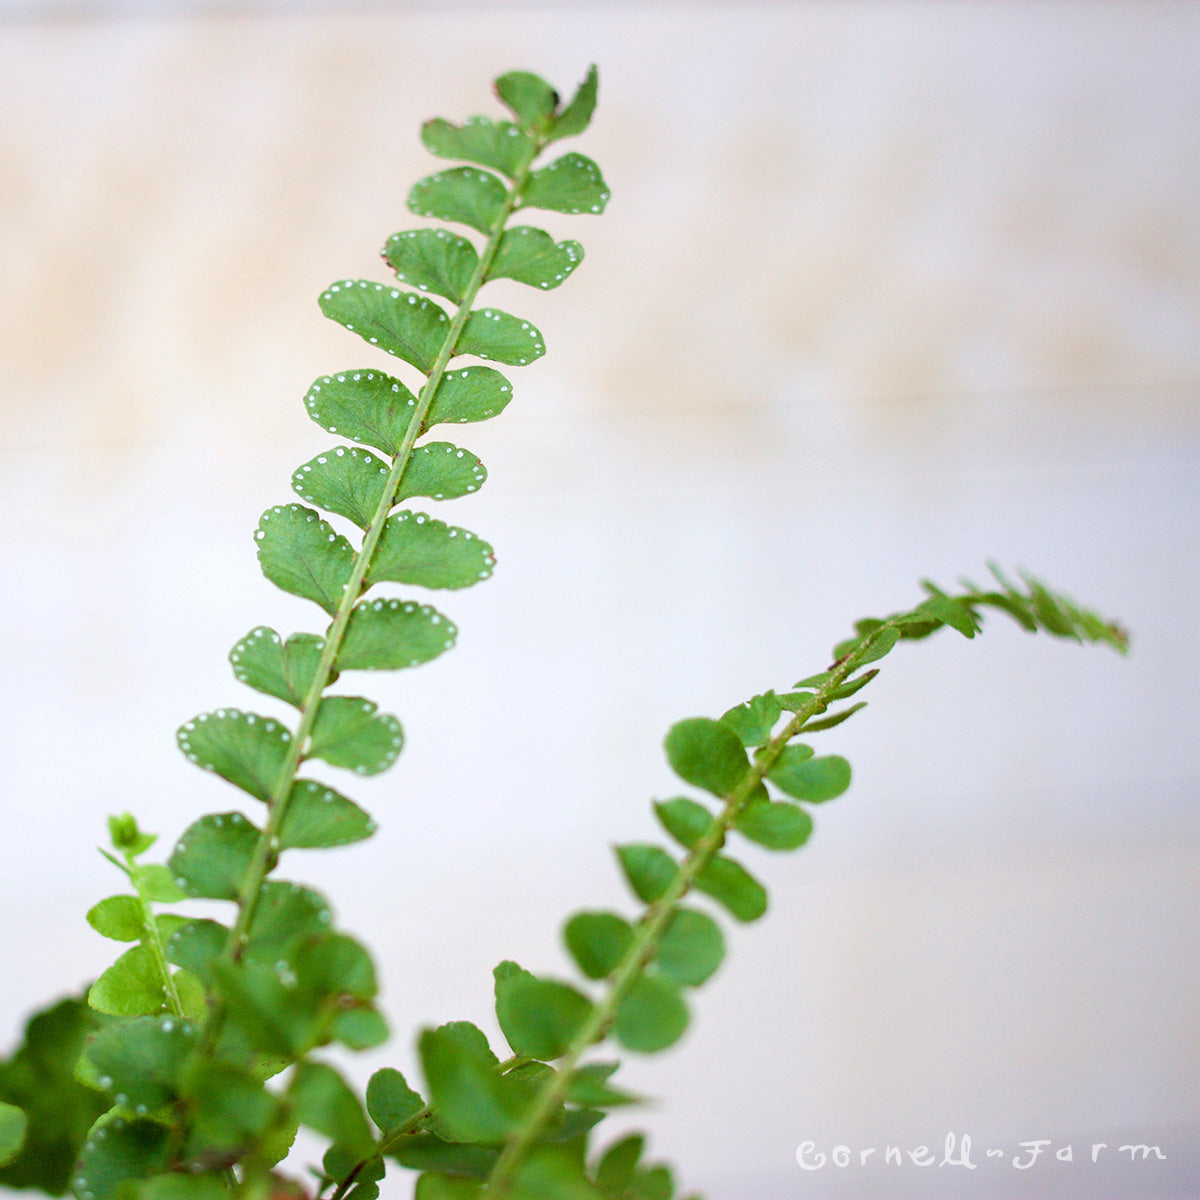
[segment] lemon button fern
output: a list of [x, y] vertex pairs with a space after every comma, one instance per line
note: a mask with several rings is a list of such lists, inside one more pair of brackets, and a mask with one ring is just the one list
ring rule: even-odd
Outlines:
[[[379, 1047], [389, 1037], [369, 949], [338, 927], [326, 897], [281, 873], [290, 849], [338, 848], [372, 836], [376, 820], [341, 790], [304, 774], [313, 760], [362, 776], [388, 770], [404, 748], [402, 722], [359, 693], [358, 672], [406, 669], [434, 660], [455, 645], [456, 625], [427, 594], [458, 591], [492, 575], [494, 551], [485, 538], [412, 505], [466, 498], [485, 484], [488, 472], [475, 453], [430, 431], [495, 418], [514, 398], [504, 367], [524, 366], [545, 354], [543, 334], [525, 318], [477, 302], [484, 284], [506, 278], [545, 291], [562, 285], [583, 262], [583, 246], [515, 220], [527, 210], [599, 215], [610, 197], [599, 166], [578, 152], [543, 159], [557, 142], [587, 129], [598, 95], [594, 67], [567, 103], [535, 74], [511, 72], [494, 83], [510, 117], [426, 122], [421, 137], [431, 153], [455, 163], [413, 186], [408, 208], [437, 223], [391, 235], [382, 251], [394, 281], [337, 280], [320, 295], [321, 311], [398, 364], [356, 366], [317, 378], [302, 399], [311, 419], [340, 440], [293, 472], [294, 500], [268, 508], [253, 535], [262, 572], [276, 586], [317, 606], [315, 629], [284, 635], [262, 624], [238, 639], [229, 656], [235, 679], [278, 707], [266, 712], [226, 706], [183, 722], [177, 739], [185, 757], [242, 793], [245, 807], [203, 815], [182, 833], [162, 864], [145, 861], [155, 841], [128, 813], [110, 819], [110, 858], [126, 889], [99, 901], [86, 916], [98, 933], [127, 947], [87, 992], [36, 1015], [21, 1047], [0, 1069], [0, 1183], [88, 1200], [215, 1200], [299, 1196], [375, 1200], [386, 1172], [414, 1173], [417, 1200], [671, 1200], [671, 1169], [644, 1160], [644, 1137], [631, 1134], [597, 1148], [594, 1131], [609, 1111], [636, 1100], [617, 1081], [616, 1049], [651, 1054], [675, 1043], [687, 1028], [692, 996], [724, 959], [727, 932], [715, 913], [748, 923], [767, 912], [767, 889], [736, 857], [740, 839], [783, 853], [807, 843], [816, 807], [843, 794], [852, 780], [849, 762], [808, 742], [863, 710], [865, 690], [894, 646], [948, 628], [973, 639], [986, 612], [998, 609], [1028, 630], [1126, 649], [1123, 631], [1028, 577], [945, 591], [929, 583], [914, 609], [859, 622], [826, 669], [713, 716], [680, 720], [665, 736], [666, 759], [688, 792], [653, 804], [662, 840], [619, 844], [615, 855], [632, 903], [569, 915], [562, 934], [578, 978], [552, 979], [507, 960], [494, 969], [495, 1014], [508, 1046], [495, 1048], [477, 1026], [462, 1019], [419, 1032], [420, 1087], [389, 1066], [375, 1072], [361, 1095], [323, 1052]], [[302, 1127], [328, 1145], [306, 1179], [287, 1175], [282, 1164]], [[189, 900], [215, 902], [223, 918], [189, 916]]]

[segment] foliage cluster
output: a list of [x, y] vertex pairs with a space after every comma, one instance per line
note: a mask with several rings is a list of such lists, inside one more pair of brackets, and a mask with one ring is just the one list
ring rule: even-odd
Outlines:
[[[593, 1131], [611, 1109], [633, 1103], [604, 1047], [651, 1054], [675, 1043], [689, 1023], [689, 994], [712, 976], [725, 954], [725, 933], [704, 899], [739, 923], [758, 920], [768, 907], [766, 890], [732, 852], [739, 838], [782, 853], [805, 845], [814, 808], [844, 793], [852, 773], [844, 757], [817, 753], [808, 741], [858, 713], [879, 661], [902, 640], [921, 639], [946, 626], [972, 639], [987, 609], [999, 609], [1029, 630], [1125, 648], [1122, 631], [1028, 578], [948, 593], [931, 584], [914, 609], [859, 623], [825, 670], [737, 705], [717, 718], [693, 717], [673, 725], [664, 742], [671, 769], [692, 791], [653, 804], [667, 842], [622, 843], [615, 851], [633, 906], [575, 912], [562, 927], [577, 979], [546, 978], [507, 960], [494, 969], [495, 1015], [508, 1047], [497, 1053], [479, 1027], [461, 1019], [419, 1033], [422, 1092], [391, 1067], [375, 1072], [361, 1096], [329, 1058], [328, 1047], [362, 1051], [387, 1040], [373, 959], [362, 943], [336, 925], [326, 897], [277, 873], [289, 850], [340, 847], [372, 836], [374, 819], [343, 791], [302, 773], [310, 761], [369, 776], [390, 768], [404, 744], [402, 724], [356, 690], [331, 690], [355, 672], [406, 669], [435, 659], [455, 643], [455, 624], [433, 605], [382, 586], [453, 592], [489, 577], [493, 550], [480, 536], [409, 505], [464, 497], [482, 487], [488, 473], [471, 451], [428, 436], [435, 426], [483, 421], [502, 412], [513, 391], [500, 366], [526, 365], [545, 353], [541, 333], [527, 320], [475, 303], [483, 284], [502, 277], [544, 290], [558, 287], [583, 260], [582, 246], [511, 219], [526, 210], [600, 214], [610, 195], [597, 165], [576, 152], [534, 165], [549, 146], [588, 127], [598, 92], [594, 67], [567, 104], [539, 77], [515, 71], [494, 84], [512, 119], [430, 120], [421, 131], [427, 149], [458, 164], [417, 182], [408, 207], [437, 223], [392, 235], [382, 253], [396, 281], [339, 280], [319, 297], [323, 313], [416, 372], [417, 390], [375, 365], [319, 377], [304, 398], [311, 419], [343, 440], [295, 470], [295, 499], [264, 512], [255, 535], [262, 573], [283, 590], [311, 601], [324, 613], [320, 633], [250, 629], [228, 655], [236, 680], [281, 704], [288, 717], [230, 707], [197, 716], [179, 728], [178, 745], [189, 760], [250, 797], [250, 813], [232, 809], [201, 816], [179, 838], [163, 864], [145, 861], [155, 840], [128, 813], [110, 819], [110, 858], [126, 885], [86, 914], [95, 931], [128, 947], [80, 999], [64, 1000], [31, 1020], [23, 1045], [0, 1070], [0, 1182], [88, 1200], [211, 1200], [297, 1196], [374, 1200], [386, 1170], [415, 1171], [418, 1200], [506, 1197], [551, 1200], [669, 1200], [676, 1192], [670, 1169], [645, 1160], [641, 1134], [593, 1147]], [[329, 1146], [308, 1180], [289, 1176], [281, 1166], [302, 1126]], [[190, 899], [225, 907], [222, 921], [178, 911]], [[479, 243], [442, 225], [467, 226]]]

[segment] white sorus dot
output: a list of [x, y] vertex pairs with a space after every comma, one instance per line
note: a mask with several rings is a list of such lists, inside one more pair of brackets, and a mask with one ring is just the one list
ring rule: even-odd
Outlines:
[[162, 1020], [160, 1027], [164, 1033], [171, 1033], [175, 1027], [174, 1021], [169, 1017]]

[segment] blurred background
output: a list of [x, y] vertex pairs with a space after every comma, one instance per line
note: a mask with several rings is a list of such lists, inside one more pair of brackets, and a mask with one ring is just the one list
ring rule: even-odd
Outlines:
[[[493, 542], [499, 566], [488, 586], [437, 600], [461, 630], [457, 650], [431, 666], [362, 683], [406, 728], [409, 744], [393, 772], [347, 789], [379, 818], [380, 835], [357, 849], [292, 857], [290, 874], [328, 890], [342, 923], [376, 950], [396, 1045], [349, 1068], [361, 1080], [386, 1060], [414, 1076], [413, 1031], [463, 1017], [490, 1029], [491, 966], [508, 956], [537, 971], [565, 970], [558, 925], [577, 907], [627, 906], [609, 844], [657, 836], [647, 799], [677, 790], [660, 754], [665, 728], [821, 669], [854, 620], [915, 604], [919, 578], [983, 577], [987, 558], [1028, 569], [1133, 630], [1131, 657], [1026, 635], [997, 614], [973, 644], [949, 632], [891, 655], [862, 715], [822, 739], [856, 767], [852, 791], [818, 813], [814, 839], [799, 855], [741, 854], [769, 887], [769, 916], [730, 933], [727, 965], [695, 998], [692, 1028], [678, 1048], [623, 1072], [654, 1104], [615, 1123], [649, 1126], [653, 1149], [713, 1200], [957, 1197], [1195, 1197], [1200, 1191], [1197, 771], [1200, 463], [1200, 7], [1190, 3], [150, 3], [0, 3], [0, 625], [4, 630], [0, 1048], [12, 1042], [28, 1009], [97, 975], [114, 955], [82, 915], [120, 882], [98, 853], [107, 814], [129, 808], [168, 846], [199, 813], [242, 803], [228, 786], [194, 770], [173, 746], [177, 724], [217, 705], [272, 706], [234, 683], [224, 656], [252, 625], [315, 630], [316, 610], [262, 580], [250, 537], [261, 509], [290, 499], [290, 471], [331, 443], [300, 403], [316, 375], [389, 361], [320, 316], [315, 298], [334, 278], [388, 278], [376, 254], [390, 232], [422, 224], [403, 205], [410, 183], [438, 168], [417, 137], [423, 119], [499, 113], [488, 86], [505, 69], [534, 69], [568, 93], [597, 61], [601, 104], [579, 150], [599, 161], [614, 196], [603, 218], [537, 214], [537, 224], [585, 243], [587, 261], [559, 292], [496, 284], [488, 300], [536, 322], [549, 355], [512, 375], [517, 397], [501, 419], [452, 434], [490, 467], [488, 487], [442, 514]], [[948, 1133], [971, 1136], [979, 1169], [857, 1166], [859, 1150], [942, 1145]], [[855, 1166], [802, 1171], [795, 1149], [849, 1146]], [[1048, 1142], [1033, 1169], [1014, 1168], [1022, 1140]], [[1158, 1144], [1167, 1158], [1133, 1163], [1116, 1146]]]

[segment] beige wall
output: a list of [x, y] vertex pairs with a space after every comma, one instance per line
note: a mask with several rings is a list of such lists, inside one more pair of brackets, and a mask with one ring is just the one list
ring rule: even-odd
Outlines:
[[[291, 868], [328, 889], [346, 926], [376, 947], [405, 1069], [415, 1026], [463, 1016], [487, 1024], [491, 966], [503, 956], [558, 970], [558, 922], [575, 907], [625, 904], [606, 845], [654, 836], [645, 800], [674, 790], [658, 746], [666, 725], [815, 671], [854, 618], [914, 602], [918, 577], [981, 576], [986, 557], [1024, 565], [1127, 621], [1137, 639], [1131, 659], [1025, 637], [1000, 621], [972, 646], [949, 634], [890, 658], [865, 713], [826, 740], [856, 764], [856, 782], [799, 857], [746, 854], [773, 895], [765, 923], [732, 931], [730, 963], [698, 997], [689, 1040], [628, 1076], [663, 1103], [643, 1115], [658, 1150], [715, 1200], [843, 1196], [1190, 1196], [1197, 1193], [1197, 521], [1200, 294], [1200, 8], [1186, 3], [677, 4], [514, 7], [268, 10], [0, 18], [0, 554], [7, 667], [0, 740], [5, 772], [0, 1031], [13, 1030], [26, 1006], [101, 970], [111, 954], [81, 915], [118, 883], [95, 851], [107, 812], [131, 807], [168, 842], [198, 813], [239, 799], [189, 767], [171, 744], [177, 723], [217, 704], [246, 704], [223, 656], [252, 624], [313, 628], [311, 610], [259, 577], [249, 537], [260, 509], [289, 498], [289, 471], [329, 443], [299, 403], [315, 375], [370, 362], [372, 352], [320, 317], [315, 296], [335, 277], [375, 274], [411, 181], [436, 167], [416, 139], [421, 119], [490, 111], [489, 79], [518, 65], [572, 87], [593, 59], [601, 65], [601, 108], [580, 149], [600, 161], [615, 196], [603, 219], [546, 217], [549, 229], [584, 241], [589, 258], [559, 294], [496, 285], [495, 299], [539, 324], [550, 354], [514, 377], [518, 397], [501, 421], [460, 432], [492, 471], [487, 489], [451, 515], [497, 545], [499, 570], [484, 589], [442, 598], [462, 637], [444, 662], [366, 686], [405, 722], [410, 743], [393, 773], [352, 790], [381, 820], [373, 843]], [[937, 1144], [953, 1129], [1015, 1154], [1018, 1140], [1161, 1142], [1167, 1164], [928, 1173], [800, 1172], [796, 1144]]]

